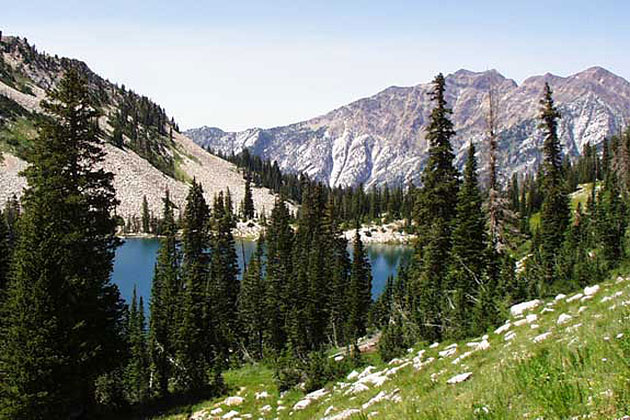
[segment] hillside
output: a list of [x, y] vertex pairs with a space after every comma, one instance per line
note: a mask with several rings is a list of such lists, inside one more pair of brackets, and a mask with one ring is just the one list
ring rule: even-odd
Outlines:
[[[432, 106], [429, 95], [431, 84], [425, 83], [409, 87], [391, 87], [373, 96], [362, 99], [318, 117], [288, 126], [228, 133], [217, 128], [205, 127], [189, 130], [185, 133], [200, 145], [227, 154], [240, 152], [244, 147], [263, 158], [277, 161], [281, 169], [293, 172], [304, 172], [332, 186], [355, 185], [362, 183], [369, 187], [413, 182], [418, 183], [428, 148], [424, 132]], [[487, 129], [488, 91], [492, 86], [497, 100], [499, 148], [498, 165], [505, 179], [515, 172], [534, 170], [540, 161], [541, 136], [537, 128], [538, 103], [545, 82], [550, 82], [561, 117], [559, 132], [564, 151], [573, 157], [580, 152], [585, 144], [598, 145], [607, 136], [618, 133], [630, 119], [630, 83], [601, 67], [593, 67], [567, 77], [561, 77], [550, 74], [528, 78], [519, 85], [495, 71], [475, 72], [460, 70], [446, 77], [446, 96], [448, 104], [453, 110], [452, 120], [457, 134], [452, 143], [460, 168], [463, 164], [467, 143], [483, 141]], [[487, 163], [485, 145], [478, 146], [481, 168]]]
[[534, 418], [621, 418], [630, 412], [630, 365], [630, 331], [627, 320], [630, 315], [630, 279], [627, 266], [621, 274], [616, 273], [609, 281], [545, 301], [536, 300], [513, 306], [505, 324], [485, 336], [463, 342], [421, 343], [408, 350], [408, 355], [384, 364], [376, 354], [366, 354], [366, 367], [350, 373], [346, 379], [306, 395], [297, 389], [280, 394], [273, 383], [271, 370], [263, 366], [251, 365], [225, 373], [226, 382], [231, 388], [231, 396], [209, 401], [190, 408], [189, 414], [183, 413], [167, 415], [162, 419], [263, 418], [321, 419], [336, 420], [355, 418], [413, 419], [438, 418], [479, 419]]
[[[156, 214], [160, 214], [164, 192], [168, 189], [174, 202], [179, 205], [183, 204], [190, 180], [196, 178], [203, 186], [206, 198], [210, 202], [215, 194], [229, 188], [237, 206], [243, 198], [245, 181], [235, 166], [206, 152], [178, 131], [176, 122], [167, 116], [165, 110], [146, 97], [137, 94], [125, 87], [116, 85], [93, 73], [85, 63], [42, 53], [24, 39], [15, 37], [1, 36], [0, 43], [0, 151], [2, 155], [0, 162], [0, 207], [14, 194], [19, 196], [26, 183], [18, 174], [27, 165], [25, 160], [29, 142], [36, 134], [35, 121], [46, 117], [41, 114], [40, 101], [45, 98], [46, 90], [54, 87], [68, 66], [78, 66], [86, 76], [102, 114], [99, 123], [106, 139], [104, 168], [115, 174], [114, 183], [120, 203], [117, 213], [126, 218], [140, 213], [142, 198], [146, 194], [150, 210]], [[274, 197], [267, 189], [253, 188], [253, 200], [258, 211], [273, 208]]]

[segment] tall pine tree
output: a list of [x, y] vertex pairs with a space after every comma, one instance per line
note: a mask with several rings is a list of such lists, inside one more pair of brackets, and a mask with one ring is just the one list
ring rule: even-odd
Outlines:
[[449, 116], [453, 111], [447, 107], [445, 93], [446, 81], [440, 73], [433, 82], [434, 87], [430, 95], [436, 106], [431, 113], [426, 138], [429, 143], [429, 156], [422, 176], [423, 188], [419, 191], [416, 201], [415, 217], [418, 227], [418, 240], [415, 253], [415, 271], [416, 283], [412, 293], [415, 300], [415, 315], [422, 334], [427, 339], [435, 339], [441, 337], [442, 281], [447, 277], [447, 265], [451, 244], [452, 221], [455, 215], [458, 189], [458, 173], [453, 164], [454, 156], [450, 142], [455, 133]]
[[115, 234], [116, 223], [112, 215], [117, 203], [112, 183], [113, 175], [97, 168], [104, 158], [101, 137], [97, 124], [98, 113], [93, 104], [86, 79], [75, 68], [70, 68], [42, 106], [52, 118], [44, 120], [29, 155], [29, 165], [23, 173], [29, 185], [23, 197], [23, 212], [13, 266], [14, 275], [9, 285], [4, 310], [6, 314], [1, 335], [0, 368], [2, 372], [0, 409], [2, 418], [66, 418], [70, 416], [89, 416], [90, 409], [95, 406], [95, 382], [98, 377], [118, 367], [124, 357], [124, 304], [115, 285], [109, 283], [115, 249], [118, 244]]
[[560, 114], [555, 107], [550, 86], [545, 83], [544, 94], [541, 100], [540, 127], [543, 131], [544, 138], [543, 149], [542, 179], [543, 199], [541, 211], [541, 248], [540, 253], [543, 266], [543, 290], [551, 286], [553, 279], [553, 269], [557, 253], [561, 248], [570, 217], [569, 202], [561, 166], [562, 162], [561, 147], [557, 132], [558, 121]]

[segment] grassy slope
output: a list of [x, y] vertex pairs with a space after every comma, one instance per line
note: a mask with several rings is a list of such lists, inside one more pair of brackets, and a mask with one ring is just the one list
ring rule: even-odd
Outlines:
[[[300, 411], [292, 411], [293, 405], [304, 396], [302, 392], [294, 390], [280, 398], [269, 369], [257, 366], [249, 366], [225, 373], [226, 382], [232, 389], [231, 395], [241, 395], [245, 399], [241, 406], [229, 408], [221, 404], [222, 398], [202, 403], [177, 414], [165, 415], [164, 419], [186, 419], [189, 413], [221, 406], [224, 414], [233, 409], [242, 415], [250, 414], [255, 418], [283, 418], [302, 419], [321, 418], [328, 407], [333, 405], [332, 415], [349, 408], [358, 408], [381, 391], [391, 392], [398, 388], [401, 402], [383, 401], [375, 404], [352, 418], [363, 418], [371, 413], [378, 418], [459, 418], [563, 418], [586, 415], [590, 418], [615, 418], [630, 413], [630, 322], [630, 278], [616, 283], [617, 273], [610, 280], [602, 284], [598, 293], [589, 301], [550, 301], [545, 304], [554, 311], [542, 313], [543, 305], [525, 314], [536, 314], [538, 327], [534, 329], [528, 324], [513, 327], [500, 334], [489, 332], [490, 349], [475, 352], [457, 365], [452, 362], [469, 349], [463, 341], [454, 355], [442, 358], [437, 355], [451, 342], [443, 343], [432, 349], [425, 345], [419, 345], [402, 361], [411, 360], [419, 350], [425, 349], [422, 361], [435, 356], [435, 361], [417, 370], [412, 364], [404, 367], [380, 387], [371, 386], [368, 390], [349, 397], [337, 384], [336, 390]], [[465, 372], [472, 372], [470, 380], [451, 386], [446, 382], [450, 377]], [[557, 319], [563, 312], [573, 317], [567, 324], [557, 325]], [[371, 354], [371, 362], [378, 371], [388, 367]], [[545, 332], [551, 333], [547, 339], [535, 344], [531, 339]], [[263, 390], [271, 394], [269, 398], [256, 400], [254, 394]], [[259, 410], [267, 403], [273, 410], [263, 416]], [[515, 332], [515, 338], [510, 341], [504, 339], [509, 330]], [[620, 271], [630, 273], [630, 266]], [[277, 411], [279, 404], [287, 409]], [[602, 302], [602, 298], [610, 296], [610, 300]]]

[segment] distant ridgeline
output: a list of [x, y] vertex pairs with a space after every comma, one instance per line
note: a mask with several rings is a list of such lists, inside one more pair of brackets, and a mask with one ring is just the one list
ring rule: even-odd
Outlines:
[[54, 87], [68, 68], [74, 67], [87, 78], [93, 101], [104, 118], [100, 120], [105, 139], [119, 148], [129, 148], [168, 176], [175, 177], [177, 156], [172, 138], [172, 130], [179, 130], [175, 121], [167, 116], [165, 110], [148, 98], [102, 78], [96, 74], [82, 61], [50, 55], [40, 52], [24, 38], [2, 36], [0, 32], [0, 82], [7, 87], [0, 85], [0, 150], [6, 150], [24, 159], [28, 159], [27, 149], [36, 132], [36, 124], [38, 120], [45, 117], [40, 113], [38, 103], [46, 91]]
[[247, 148], [237, 154], [225, 154], [215, 151], [208, 147], [207, 151], [234, 164], [246, 172], [246, 177], [252, 180], [255, 185], [267, 188], [277, 193], [282, 194], [288, 199], [301, 205], [307, 186], [313, 187], [317, 186], [323, 190], [326, 197], [333, 196], [337, 207], [339, 219], [350, 227], [354, 222], [387, 222], [403, 219], [410, 223], [412, 215], [415, 187], [412, 183], [405, 187], [401, 186], [390, 187], [386, 184], [381, 187], [374, 187], [366, 190], [363, 185], [332, 188], [317, 180], [311, 179], [307, 174], [283, 172], [276, 161], [271, 162], [251, 153]]

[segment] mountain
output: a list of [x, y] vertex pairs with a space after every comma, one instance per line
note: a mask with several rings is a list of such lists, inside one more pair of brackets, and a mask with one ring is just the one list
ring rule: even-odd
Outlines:
[[[364, 184], [368, 187], [389, 184], [419, 182], [421, 169], [427, 156], [428, 145], [425, 139], [425, 129], [432, 106], [429, 95], [431, 83], [408, 87], [391, 87], [373, 96], [359, 100], [313, 119], [283, 127], [264, 129], [255, 128], [239, 132], [226, 133], [217, 128], [205, 127], [189, 130], [185, 133], [198, 144], [226, 154], [237, 153], [246, 148], [264, 158], [277, 161], [281, 169], [296, 172], [304, 172], [333, 186]], [[459, 165], [463, 165], [466, 147], [470, 141], [477, 143], [485, 138], [489, 88], [494, 90], [498, 108], [499, 164], [504, 178], [515, 172], [534, 170], [540, 160], [541, 135], [537, 128], [538, 103], [545, 81], [551, 85], [558, 108], [562, 115], [559, 131], [565, 152], [573, 156], [579, 153], [587, 142], [596, 146], [606, 137], [619, 131], [630, 119], [630, 82], [600, 67], [594, 67], [568, 77], [561, 77], [550, 74], [528, 78], [520, 85], [493, 70], [482, 72], [460, 70], [446, 77], [448, 105], [453, 109], [452, 119], [457, 133], [453, 145]], [[482, 166], [487, 162], [484, 143], [478, 147]]]
[[[41, 112], [40, 103], [48, 89], [54, 87], [69, 66], [77, 66], [87, 78], [96, 103], [102, 115], [99, 124], [104, 133], [106, 157], [102, 166], [115, 174], [114, 185], [121, 203], [117, 210], [118, 214], [126, 218], [140, 214], [142, 199], [146, 195], [150, 210], [157, 215], [161, 213], [163, 193], [168, 189], [174, 202], [182, 209], [189, 183], [193, 178], [202, 183], [207, 201], [212, 202], [213, 196], [222, 190], [230, 189], [236, 206], [240, 203], [244, 195], [244, 178], [234, 165], [208, 153], [178, 131], [176, 122], [167, 116], [165, 110], [146, 97], [110, 82], [91, 71], [85, 62], [43, 54], [21, 37], [4, 36], [0, 33], [0, 207], [13, 194], [20, 195], [26, 182], [18, 173], [26, 167], [27, 150], [30, 142], [36, 135], [36, 121], [45, 117]], [[253, 188], [255, 208], [271, 210], [275, 198], [267, 189]]]

